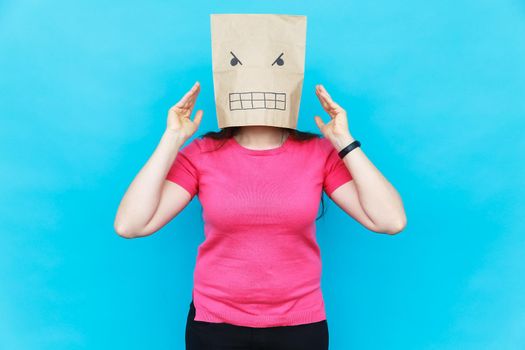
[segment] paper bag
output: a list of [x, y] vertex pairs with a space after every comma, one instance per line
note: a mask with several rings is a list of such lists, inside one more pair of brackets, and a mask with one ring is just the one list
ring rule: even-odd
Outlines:
[[297, 124], [304, 74], [306, 34], [306, 16], [269, 14], [211, 14], [212, 65], [213, 69], [214, 94], [219, 128], [235, 126], [262, 125], [297, 129]]

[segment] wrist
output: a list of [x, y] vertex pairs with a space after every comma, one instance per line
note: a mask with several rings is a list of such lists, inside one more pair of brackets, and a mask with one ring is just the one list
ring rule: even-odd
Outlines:
[[177, 130], [169, 129], [165, 129], [162, 138], [168, 140], [168, 142], [172, 145], [177, 146], [178, 148], [182, 147], [182, 146], [186, 141], [188, 139], [186, 135]]
[[340, 151], [351, 143], [355, 141], [355, 139], [351, 134], [347, 134], [340, 137], [335, 138], [333, 143], [338, 153]]

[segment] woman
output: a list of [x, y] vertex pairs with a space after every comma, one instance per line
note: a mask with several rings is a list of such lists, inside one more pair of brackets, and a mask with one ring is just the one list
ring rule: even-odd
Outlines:
[[326, 125], [318, 115], [314, 119], [323, 136], [289, 129], [261, 125], [226, 128], [217, 133], [212, 132], [194, 140], [184, 147], [185, 142], [197, 131], [203, 116], [203, 110], [196, 111], [193, 122], [190, 118], [201, 87], [198, 81], [168, 112], [167, 127], [155, 151], [133, 181], [122, 199], [115, 221], [115, 230], [121, 237], [132, 238], [150, 235], [159, 230], [182, 210], [197, 193], [202, 204], [206, 239], [200, 246], [195, 270], [193, 294], [186, 326], [186, 349], [328, 349], [328, 328], [320, 285], [321, 269], [319, 249], [315, 240], [315, 218], [323, 189], [338, 206], [369, 230], [380, 233], [395, 234], [403, 230], [406, 224], [406, 217], [400, 195], [357, 146], [345, 155], [339, 152], [355, 142], [348, 128], [346, 112], [330, 96], [322, 85], [316, 86], [316, 95], [331, 119]]

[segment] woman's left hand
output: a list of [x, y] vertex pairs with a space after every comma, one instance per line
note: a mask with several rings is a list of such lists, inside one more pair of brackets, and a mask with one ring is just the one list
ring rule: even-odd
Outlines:
[[313, 116], [318, 127], [325, 138], [329, 139], [336, 149], [339, 151], [355, 140], [354, 139], [349, 130], [346, 111], [340, 106], [334, 102], [324, 87], [319, 83], [316, 87], [316, 94], [323, 108], [329, 115], [331, 119], [326, 125], [319, 116]]

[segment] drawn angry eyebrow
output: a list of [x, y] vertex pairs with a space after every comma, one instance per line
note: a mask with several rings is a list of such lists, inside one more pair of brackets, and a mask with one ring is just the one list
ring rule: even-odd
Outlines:
[[234, 65], [238, 62], [238, 63], [242, 65], [242, 63], [235, 55], [231, 50], [230, 53], [234, 58], [231, 60], [231, 64]]
[[281, 57], [284, 53], [284, 52], [280, 54], [278, 58], [277, 56], [277, 58], [272, 64], [272, 66], [276, 63], [281, 66], [282, 64], [283, 66], [284, 62], [281, 58]]

